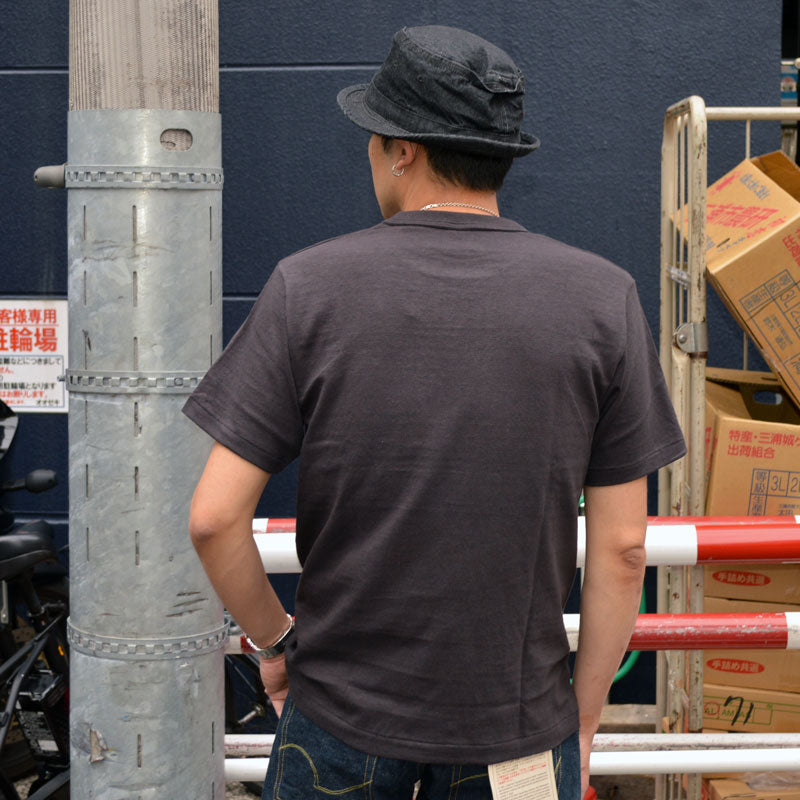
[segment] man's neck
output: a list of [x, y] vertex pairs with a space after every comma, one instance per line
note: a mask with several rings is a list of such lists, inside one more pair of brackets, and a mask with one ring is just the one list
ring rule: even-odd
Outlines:
[[444, 186], [440, 184], [427, 182], [421, 185], [413, 187], [403, 199], [400, 210], [405, 211], [424, 210], [494, 215], [499, 216], [496, 192], [478, 192], [453, 185]]

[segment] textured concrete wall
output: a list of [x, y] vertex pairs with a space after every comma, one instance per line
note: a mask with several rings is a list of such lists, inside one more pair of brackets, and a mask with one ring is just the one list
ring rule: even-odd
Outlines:
[[[659, 186], [661, 127], [666, 106], [690, 94], [699, 94], [711, 105], [775, 105], [779, 103], [780, 3], [776, 0], [697, 3], [690, 0], [592, 0], [582, 3], [510, 0], [500, 4], [462, 0], [313, 2], [309, 0], [264, 5], [253, 0], [226, 0], [220, 4], [221, 111], [223, 115], [225, 337], [230, 338], [279, 258], [310, 243], [379, 221], [366, 158], [367, 135], [347, 122], [336, 107], [335, 95], [342, 86], [367, 81], [388, 50], [392, 33], [402, 25], [447, 24], [469, 28], [505, 48], [515, 57], [527, 77], [527, 128], [542, 139], [541, 149], [516, 164], [501, 195], [501, 210], [530, 228], [599, 252], [634, 274], [653, 331], [658, 327]], [[67, 96], [67, 4], [61, 0], [38, 0], [34, 3], [4, 2], [0, 18], [0, 122], [5, 190], [0, 197], [0, 219], [3, 225], [0, 296], [41, 295], [66, 296], [66, 193], [36, 189], [30, 177], [36, 166], [65, 160]], [[62, 487], [37, 499], [16, 495], [14, 503], [21, 512], [66, 520], [66, 415], [30, 415], [23, 418], [15, 448], [0, 468], [4, 479], [43, 465], [59, 470]], [[737, 328], [712, 292], [709, 296], [712, 364], [736, 366], [741, 340]], [[710, 132], [710, 173], [716, 178], [744, 156], [743, 124], [715, 123]], [[295, 473], [291, 468], [272, 481], [259, 513], [272, 516], [293, 515]], [[778, 124], [754, 126], [753, 153], [779, 148]]]

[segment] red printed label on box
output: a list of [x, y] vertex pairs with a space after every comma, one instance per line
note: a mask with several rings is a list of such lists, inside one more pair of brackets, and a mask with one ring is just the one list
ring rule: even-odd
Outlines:
[[760, 573], [729, 569], [713, 573], [713, 578], [719, 582], [736, 585], [766, 586], [772, 581], [767, 575]]
[[739, 674], [756, 674], [764, 671], [765, 667], [763, 665], [753, 661], [742, 659], [720, 658], [712, 658], [707, 661], [708, 667], [717, 671]]

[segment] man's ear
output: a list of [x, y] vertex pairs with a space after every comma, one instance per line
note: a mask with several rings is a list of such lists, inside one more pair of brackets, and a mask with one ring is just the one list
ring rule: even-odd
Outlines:
[[393, 161], [398, 168], [404, 168], [409, 166], [420, 157], [421, 147], [419, 143], [401, 139], [395, 139], [394, 142], [396, 149], [396, 157]]

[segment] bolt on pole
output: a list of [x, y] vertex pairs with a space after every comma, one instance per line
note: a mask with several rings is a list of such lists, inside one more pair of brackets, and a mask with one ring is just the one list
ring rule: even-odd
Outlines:
[[68, 190], [69, 341], [70, 541], [71, 605], [71, 797], [195, 800], [224, 797], [223, 648], [227, 634], [220, 605], [196, 557], [187, 533], [189, 501], [209, 449], [209, 440], [181, 415], [181, 405], [221, 350], [221, 126], [218, 111], [218, 10], [216, 0], [70, 0], [70, 55], [68, 153], [63, 182]]

